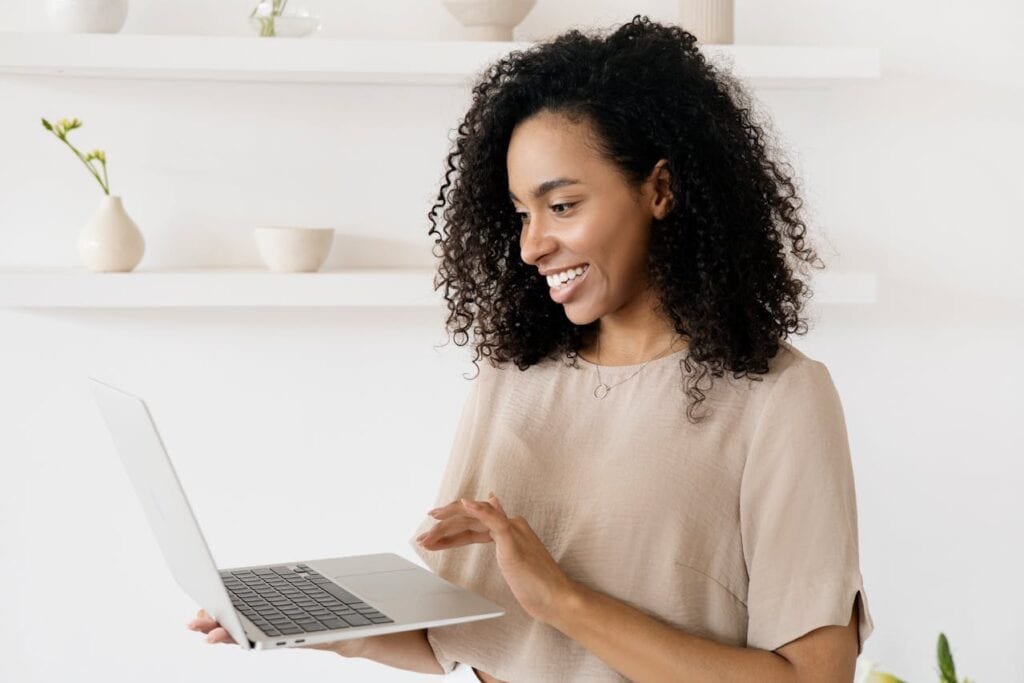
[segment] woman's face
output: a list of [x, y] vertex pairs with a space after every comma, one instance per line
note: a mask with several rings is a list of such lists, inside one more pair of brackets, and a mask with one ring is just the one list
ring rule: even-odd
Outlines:
[[[549, 289], [549, 295], [563, 306], [569, 320], [580, 326], [610, 314], [631, 317], [632, 309], [650, 305], [647, 295], [646, 264], [650, 223], [653, 216], [662, 217], [668, 208], [666, 201], [655, 197], [653, 181], [646, 182], [638, 199], [613, 165], [599, 156], [586, 142], [590, 130], [589, 123], [574, 123], [561, 116], [545, 111], [519, 123], [512, 132], [507, 155], [510, 198], [521, 221], [520, 247], [522, 261], [538, 269], [538, 277], [584, 266], [587, 270], [573, 282]], [[660, 169], [663, 161], [652, 172], [652, 179]]]

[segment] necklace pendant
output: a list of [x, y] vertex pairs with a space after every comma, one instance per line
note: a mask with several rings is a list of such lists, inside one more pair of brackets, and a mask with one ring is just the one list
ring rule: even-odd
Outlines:
[[599, 399], [603, 399], [609, 393], [610, 389], [608, 385], [601, 383], [595, 388], [594, 393], [595, 397]]

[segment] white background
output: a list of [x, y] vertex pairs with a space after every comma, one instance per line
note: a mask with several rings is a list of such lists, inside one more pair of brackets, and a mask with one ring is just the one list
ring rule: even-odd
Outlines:
[[[466, 350], [444, 343], [441, 310], [421, 309], [0, 311], [0, 579], [5, 587], [0, 624], [0, 681], [439, 680], [319, 651], [244, 652], [231, 646], [208, 646], [185, 626], [196, 607], [170, 578], [84, 381], [91, 373], [146, 397], [220, 566], [385, 551], [414, 556], [406, 542], [433, 501], [472, 368]], [[1024, 320], [1020, 205], [1024, 192], [1024, 55], [1019, 47], [1024, 13], [1017, 2], [737, 1], [736, 43], [880, 46], [884, 78], [825, 91], [759, 91], [801, 177], [810, 230], [832, 270], [872, 271], [879, 275], [879, 301], [871, 306], [824, 306], [809, 335], [790, 341], [829, 367], [843, 401], [850, 436], [860, 513], [861, 563], [876, 628], [862, 656], [909, 680], [935, 680], [935, 641], [940, 630], [949, 637], [960, 673], [981, 681], [1024, 681], [1019, 581], [1024, 533], [1020, 425]], [[77, 232], [99, 204], [99, 187], [38, 121], [76, 116], [86, 124], [73, 137], [82, 147], [106, 149], [111, 185], [146, 236], [147, 252], [139, 268], [259, 264], [250, 228], [282, 223], [337, 227], [338, 235], [326, 268], [396, 259], [430, 266], [425, 216], [443, 173], [442, 160], [469, 94], [456, 87], [190, 83], [1, 76], [0, 81], [0, 265], [78, 266]], [[320, 37], [459, 39], [462, 27], [434, 0], [349, 3], [307, 0], [325, 23]], [[612, 26], [642, 12], [656, 20], [677, 21], [675, 1], [541, 0], [515, 33], [518, 40], [539, 40], [567, 29]], [[124, 33], [246, 33], [247, 2], [134, 0]], [[0, 0], [0, 30], [47, 30], [43, 2]]]

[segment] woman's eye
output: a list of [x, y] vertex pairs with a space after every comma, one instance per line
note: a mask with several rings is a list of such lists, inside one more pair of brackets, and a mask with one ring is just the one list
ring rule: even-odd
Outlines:
[[[574, 201], [569, 203], [561, 203], [549, 206], [553, 211], [559, 207], [563, 207], [567, 210], [576, 204]], [[523, 212], [516, 212], [515, 216], [519, 217], [521, 223], [526, 221], [527, 213]], [[559, 212], [555, 211], [556, 215], [560, 215], [565, 212]]]

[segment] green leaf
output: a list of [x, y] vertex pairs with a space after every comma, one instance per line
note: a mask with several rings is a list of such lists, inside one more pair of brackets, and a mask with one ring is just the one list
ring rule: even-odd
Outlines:
[[956, 677], [955, 667], [953, 659], [946, 636], [940, 632], [937, 647], [937, 653], [941, 679], [941, 683], [958, 683]]
[[51, 124], [44, 118], [41, 119], [43, 125], [45, 129], [52, 132], [53, 129]]

